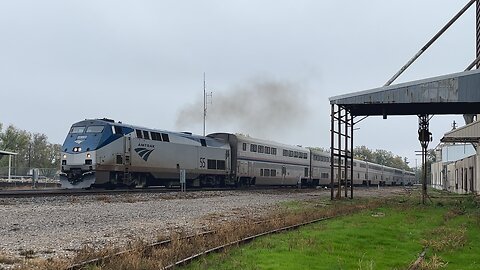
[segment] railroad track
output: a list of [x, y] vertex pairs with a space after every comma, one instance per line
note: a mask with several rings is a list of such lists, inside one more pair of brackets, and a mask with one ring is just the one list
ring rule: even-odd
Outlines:
[[[176, 192], [180, 192], [179, 188], [160, 188], [130, 189], [116, 189], [112, 190], [98, 189], [89, 189], [91, 190], [78, 189], [74, 190], [70, 189], [41, 189], [19, 190], [0, 190], [0, 198], [14, 198], [37, 197], [43, 197], [66, 196], [76, 196], [99, 195], [131, 194], [142, 193], [161, 193]], [[201, 189], [195, 188], [191, 188], [186, 190], [188, 192], [203, 191], [219, 191], [236, 190], [233, 188], [205, 188]]]
[[[343, 214], [332, 216], [324, 217], [305, 222], [302, 222], [297, 224], [280, 227], [256, 234], [244, 237], [243, 238], [208, 249], [179, 260], [162, 268], [163, 270], [174, 269], [175, 267], [187, 264], [200, 257], [212, 253], [219, 252], [229, 247], [247, 243], [260, 237], [295, 229], [307, 225], [343, 216], [346, 216]], [[66, 270], [75, 270], [86, 269], [90, 266], [98, 265], [126, 254], [135, 251], [134, 249], [129, 249], [112, 254], [88, 260], [71, 265]], [[173, 240], [169, 239], [150, 244], [145, 247], [142, 252], [147, 253], [153, 249], [165, 247], [172, 244]], [[214, 230], [210, 230], [197, 234], [183, 237], [179, 240], [183, 242], [200, 237], [207, 237], [218, 232]], [[271, 222], [271, 220], [267, 220], [265, 221], [255, 222], [257, 225], [262, 223]]]

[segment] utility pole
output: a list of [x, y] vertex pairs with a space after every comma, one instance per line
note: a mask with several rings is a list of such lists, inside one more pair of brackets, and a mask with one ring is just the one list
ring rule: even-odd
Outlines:
[[203, 95], [204, 99], [203, 114], [203, 136], [205, 136], [206, 130], [206, 110], [207, 112], [206, 103], [206, 84], [205, 73], [204, 71], [203, 78]]
[[203, 95], [204, 99], [203, 108], [203, 136], [207, 135], [206, 134], [206, 123], [207, 107], [208, 100], [209, 96], [211, 100], [212, 96], [212, 92], [211, 91], [208, 95], [206, 92], [206, 84], [205, 73], [204, 71], [203, 78], [204, 78], [203, 83]]

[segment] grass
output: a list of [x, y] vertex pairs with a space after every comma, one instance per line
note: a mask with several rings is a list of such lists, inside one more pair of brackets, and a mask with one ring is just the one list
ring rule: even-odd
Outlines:
[[[173, 232], [168, 238], [173, 240], [170, 245], [156, 249], [148, 249], [146, 243], [140, 240], [133, 242], [129, 248], [134, 251], [95, 266], [85, 268], [95, 270], [122, 269], [158, 269], [199, 252], [258, 233], [281, 227], [327, 216], [343, 215], [335, 219], [305, 226], [300, 229], [279, 234], [259, 238], [246, 245], [229, 248], [223, 252], [202, 257], [183, 268], [188, 269], [407, 269], [423, 250], [427, 247], [427, 254], [419, 269], [478, 269], [480, 249], [480, 202], [473, 197], [436, 198], [426, 206], [420, 204], [418, 194], [387, 199], [361, 199], [334, 201], [314, 199], [300, 202], [292, 201], [280, 204], [280, 210], [273, 213], [262, 222], [255, 220], [246, 220], [218, 223], [212, 216], [212, 222], [206, 230], [216, 231], [204, 237], [195, 237], [185, 241], [186, 232]], [[118, 248], [107, 248], [100, 250], [85, 248], [78, 252], [77, 257], [70, 261], [51, 260], [47, 261], [36, 261], [30, 259], [19, 269], [64, 269], [66, 265], [118, 252]], [[100, 201], [110, 202], [109, 198]], [[33, 255], [26, 252], [25, 257]]]
[[[426, 246], [428, 254], [419, 269], [480, 269], [480, 217], [478, 205], [471, 196], [460, 200], [440, 199], [426, 206], [420, 205], [417, 199], [406, 200], [404, 199], [391, 201], [382, 207], [329, 221], [310, 225], [296, 231], [260, 238], [247, 245], [232, 249], [224, 253], [210, 255], [189, 265], [185, 269], [407, 269]], [[286, 206], [299, 211], [301, 204], [289, 202]]]

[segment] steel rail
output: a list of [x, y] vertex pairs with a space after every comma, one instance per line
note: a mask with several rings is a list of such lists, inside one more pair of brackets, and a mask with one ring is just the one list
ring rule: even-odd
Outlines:
[[325, 217], [301, 223], [280, 228], [261, 233], [238, 240], [212, 248], [208, 250], [198, 253], [186, 258], [169, 265], [163, 268], [165, 270], [172, 269], [177, 266], [184, 265], [192, 261], [197, 258], [214, 252], [218, 252], [232, 246], [247, 243], [260, 237], [285, 231], [299, 228], [300, 227], [314, 223], [323, 221], [331, 219], [338, 217], [345, 216], [343, 215], [337, 215], [335, 216]]
[[[259, 237], [271, 234], [293, 229], [310, 224], [338, 217], [345, 216], [345, 214], [341, 215], [338, 215], [316, 219], [311, 221], [304, 222], [297, 224], [271, 230], [228, 243], [201, 252], [176, 262], [165, 267], [162, 269], [171, 269], [176, 266], [185, 264], [201, 256], [224, 249], [231, 246], [246, 243]], [[78, 270], [88, 266], [98, 264], [115, 258], [128, 253], [135, 251], [135, 249], [129, 249], [117, 252], [113, 254], [91, 259], [71, 265], [65, 269], [67, 270]], [[142, 253], [146, 253], [152, 249], [166, 246], [172, 242], [172, 239], [167, 239], [159, 242], [151, 243], [141, 250]], [[183, 241], [216, 233], [216, 230], [210, 230], [197, 234], [193, 234], [178, 239]], [[273, 220], [262, 221], [254, 222], [255, 225], [268, 222]]]

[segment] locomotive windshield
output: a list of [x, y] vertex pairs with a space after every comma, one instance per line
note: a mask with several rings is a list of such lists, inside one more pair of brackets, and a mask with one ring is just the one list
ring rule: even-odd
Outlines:
[[85, 126], [72, 126], [70, 132], [71, 133], [83, 133], [85, 129]]
[[104, 127], [105, 126], [94, 125], [93, 126], [89, 126], [86, 131], [86, 133], [101, 133], [103, 131]]

